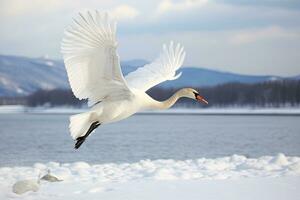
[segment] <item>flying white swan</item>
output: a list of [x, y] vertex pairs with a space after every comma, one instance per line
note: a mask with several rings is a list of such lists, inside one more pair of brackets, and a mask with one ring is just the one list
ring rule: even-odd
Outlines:
[[157, 101], [146, 94], [146, 91], [156, 85], [167, 80], [173, 80], [179, 77], [180, 73], [176, 75], [176, 71], [180, 68], [184, 60], [185, 54], [183, 48], [180, 44], [174, 45], [172, 41], [168, 46], [164, 45], [163, 50], [159, 57], [153, 62], [130, 73], [124, 77], [121, 70], [119, 58], [117, 51], [116, 28], [116, 23], [110, 19], [107, 13], [100, 13], [97, 11], [88, 11], [78, 15], [70, 26], [66, 29], [64, 38], [62, 42], [61, 48], [70, 84], [74, 95], [79, 99], [88, 99], [88, 103], [91, 108], [88, 112], [74, 115], [70, 117], [70, 130], [72, 138], [76, 141], [75, 148], [78, 149], [92, 131], [101, 125], [121, 120], [128, 117], [141, 110], [148, 109], [165, 109], [170, 108], [180, 97], [185, 97], [208, 103], [196, 90], [189, 88], [185, 88], [178, 91], [168, 99], [162, 102]]

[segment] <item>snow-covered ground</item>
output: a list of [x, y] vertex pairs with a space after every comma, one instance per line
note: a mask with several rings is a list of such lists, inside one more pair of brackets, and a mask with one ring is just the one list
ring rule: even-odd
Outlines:
[[255, 108], [245, 107], [243, 108], [230, 107], [226, 108], [174, 108], [166, 110], [148, 111], [144, 111], [140, 113], [151, 114], [194, 114], [213, 115], [300, 115], [300, 108], [296, 107], [297, 108], [289, 108], [291, 107], [283, 108]]
[[[139, 114], [193, 114], [214, 115], [300, 115], [300, 107], [292, 107], [270, 108], [261, 108], [241, 107], [243, 108], [237, 107], [229, 107], [227, 108], [174, 108], [166, 110], [162, 110], [146, 111], [139, 112]], [[0, 106], [0, 113], [25, 113], [48, 114], [73, 114], [83, 112], [88, 110], [83, 108], [65, 107], [36, 107], [32, 108], [19, 105], [9, 105], [5, 106]]]
[[9, 113], [22, 113], [26, 112], [27, 108], [25, 106], [19, 105], [1, 105], [0, 108], [0, 113], [4, 113], [2, 114]]
[[[31, 167], [4, 167], [0, 168], [0, 199], [73, 199], [135, 199], [139, 200], [152, 199], [170, 199], [174, 200], [179, 199], [201, 199], [205, 200], [220, 199], [224, 200], [247, 199], [270, 199], [274, 200], [279, 199], [300, 199], [299, 191], [300, 181], [300, 157], [288, 157], [279, 153], [276, 157], [266, 156], [255, 158], [246, 158], [245, 156], [235, 155], [228, 157], [209, 159], [203, 158], [192, 160], [186, 160], [182, 161], [178, 160], [145, 160], [135, 163], [130, 163], [116, 164], [112, 163], [95, 165], [90, 165], [85, 162], [67, 163], [63, 164], [52, 162], [44, 164], [40, 163], [36, 163]], [[30, 179], [36, 179], [39, 173], [44, 174], [48, 168], [52, 174], [64, 181], [60, 182], [51, 182], [41, 181], [40, 188], [37, 192], [30, 192], [20, 195], [12, 193], [12, 185], [19, 180]]]

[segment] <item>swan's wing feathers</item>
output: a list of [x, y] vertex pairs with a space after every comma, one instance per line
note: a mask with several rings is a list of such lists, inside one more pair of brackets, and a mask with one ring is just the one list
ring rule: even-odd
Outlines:
[[80, 13], [77, 17], [73, 19], [73, 23], [66, 29], [64, 38], [61, 47], [70, 84], [73, 92], [76, 97], [80, 99], [89, 99], [89, 104], [92, 104], [110, 96], [117, 96], [113, 93], [128, 93], [130, 92], [127, 86], [120, 67], [119, 57], [116, 50], [117, 46], [116, 35], [116, 23], [109, 18], [107, 14], [100, 13], [97, 11], [88, 11], [84, 13]]
[[125, 77], [127, 83], [130, 88], [134, 88], [139, 90], [146, 91], [156, 85], [164, 81], [178, 79], [181, 74], [179, 72], [176, 76], [176, 71], [182, 66], [185, 56], [184, 48], [178, 43], [175, 48], [172, 41], [169, 46], [163, 45], [163, 50], [160, 56], [153, 62], [137, 69], [137, 70], [130, 73]]

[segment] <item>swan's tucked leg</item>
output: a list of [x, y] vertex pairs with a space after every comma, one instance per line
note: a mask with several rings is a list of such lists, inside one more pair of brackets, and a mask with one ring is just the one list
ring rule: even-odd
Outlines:
[[90, 134], [93, 130], [94, 130], [100, 125], [99, 121], [95, 121], [97, 122], [93, 122], [84, 136], [79, 137], [76, 139], [76, 143], [74, 148], [77, 149], [82, 145], [85, 140]]

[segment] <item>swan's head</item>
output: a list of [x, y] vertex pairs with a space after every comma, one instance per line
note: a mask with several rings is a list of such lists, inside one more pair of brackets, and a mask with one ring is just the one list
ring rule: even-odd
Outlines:
[[193, 99], [199, 101], [197, 102], [202, 102], [206, 104], [208, 104], [208, 101], [203, 98], [205, 97], [202, 97], [199, 93], [199, 92], [192, 88], [183, 88], [180, 92], [183, 97], [185, 97]]

